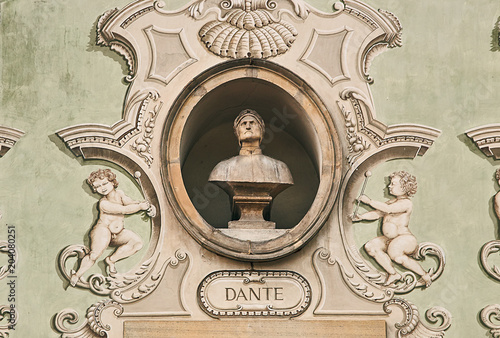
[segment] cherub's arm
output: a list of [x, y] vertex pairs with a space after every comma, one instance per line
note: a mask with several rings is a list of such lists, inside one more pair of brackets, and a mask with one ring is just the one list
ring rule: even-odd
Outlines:
[[359, 216], [360, 220], [377, 220], [382, 217], [383, 217], [383, 213], [378, 210], [373, 210], [360, 215]]
[[365, 195], [360, 196], [360, 201], [371, 206], [372, 207], [386, 214], [391, 214], [402, 213], [410, 211], [412, 206], [412, 202], [408, 199], [401, 199], [389, 204], [383, 202], [372, 200]]
[[120, 190], [116, 190], [116, 191], [120, 196], [123, 203], [123, 205], [139, 204], [141, 202], [134, 200], [128, 196], [122, 191]]
[[123, 205], [110, 202], [111, 201], [101, 200], [99, 203], [99, 209], [103, 212], [109, 214], [120, 214], [124, 215], [129, 214], [133, 214], [142, 210], [147, 210], [150, 205], [148, 202], [143, 202], [135, 204]]
[[376, 220], [382, 217], [383, 217], [383, 213], [377, 210], [373, 210], [365, 213], [356, 215], [357, 216], [351, 215], [350, 217], [353, 222], [364, 220]]

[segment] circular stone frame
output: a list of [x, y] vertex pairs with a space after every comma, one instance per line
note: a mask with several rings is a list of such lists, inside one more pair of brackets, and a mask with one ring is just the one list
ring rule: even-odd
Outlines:
[[[339, 190], [342, 164], [340, 141], [331, 115], [316, 93], [301, 79], [288, 70], [272, 62], [249, 59], [226, 62], [209, 69], [193, 80], [183, 91], [173, 104], [163, 130], [162, 141], [162, 162], [161, 175], [168, 199], [177, 218], [188, 233], [202, 246], [218, 254], [231, 258], [244, 261], [267, 261], [282, 258], [302, 248], [320, 229], [329, 217]], [[182, 173], [182, 145], [188, 135], [184, 135], [186, 123], [192, 110], [203, 97], [219, 86], [227, 82], [245, 78], [252, 78], [267, 82], [280, 88], [286, 92], [300, 105], [302, 114], [306, 115], [304, 119], [309, 125], [305, 126], [309, 134], [313, 134], [308, 148], [314, 148], [317, 169], [319, 176], [319, 186], [312, 205], [299, 223], [278, 237], [261, 241], [251, 240], [242, 240], [225, 234], [205, 221], [196, 209], [185, 188]]]

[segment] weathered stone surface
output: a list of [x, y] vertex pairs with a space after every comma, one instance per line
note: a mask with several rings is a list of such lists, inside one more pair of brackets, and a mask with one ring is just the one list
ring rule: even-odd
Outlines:
[[312, 338], [331, 337], [354, 338], [377, 338], [386, 337], [385, 321], [379, 320], [333, 320], [296, 321], [292, 320], [270, 321], [248, 321], [153, 321], [145, 322], [133, 321], [125, 322], [124, 338], [159, 338], [163, 337], [178, 338], [199, 338], [216, 337], [220, 338], [227, 337], [235, 338], [274, 337], [305, 337]]

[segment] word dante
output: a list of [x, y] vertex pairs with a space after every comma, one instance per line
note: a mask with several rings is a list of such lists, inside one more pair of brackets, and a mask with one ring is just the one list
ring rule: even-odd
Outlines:
[[245, 292], [243, 288], [239, 288], [239, 291], [237, 291], [233, 288], [225, 287], [226, 301], [231, 301], [235, 300], [238, 301], [243, 300], [247, 301], [256, 300], [258, 301], [263, 300], [284, 300], [283, 295], [283, 287], [260, 287], [255, 289], [251, 287]]

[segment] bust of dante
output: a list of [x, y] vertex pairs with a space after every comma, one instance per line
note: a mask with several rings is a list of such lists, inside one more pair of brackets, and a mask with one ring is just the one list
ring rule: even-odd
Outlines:
[[240, 147], [239, 155], [223, 161], [217, 164], [209, 176], [209, 181], [215, 183], [227, 192], [232, 200], [233, 220], [240, 220], [238, 227], [245, 222], [255, 224], [261, 222], [268, 223], [270, 211], [272, 200], [277, 194], [293, 184], [293, 179], [289, 169], [285, 163], [262, 154], [260, 146], [264, 135], [265, 127], [264, 121], [256, 111], [249, 109], [244, 109], [236, 118], [233, 125], [234, 132], [238, 140]]

